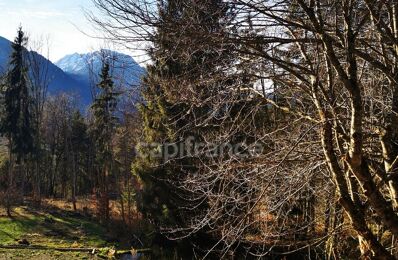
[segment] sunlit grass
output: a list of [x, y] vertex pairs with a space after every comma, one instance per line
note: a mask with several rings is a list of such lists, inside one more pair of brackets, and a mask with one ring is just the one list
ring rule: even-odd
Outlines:
[[0, 217], [0, 245], [7, 245], [16, 244], [19, 239], [27, 239], [31, 244], [36, 245], [54, 247], [69, 247], [73, 245], [75, 247], [100, 247], [106, 245], [106, 241], [104, 239], [106, 232], [104, 228], [94, 221], [80, 217], [73, 217], [64, 212], [48, 213], [44, 213], [37, 211], [30, 211], [25, 208], [20, 207], [15, 210], [12, 219], [4, 216]]

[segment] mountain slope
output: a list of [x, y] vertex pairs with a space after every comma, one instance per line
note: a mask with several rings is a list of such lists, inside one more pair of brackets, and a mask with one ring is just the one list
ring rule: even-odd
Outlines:
[[69, 75], [78, 81], [88, 85], [92, 85], [98, 82], [102, 66], [103, 61], [109, 62], [111, 66], [111, 73], [117, 89], [123, 92], [134, 92], [134, 95], [138, 95], [141, 78], [145, 73], [145, 69], [140, 66], [131, 56], [110, 50], [102, 49], [102, 50], [84, 54], [80, 54], [76, 53], [68, 55], [56, 62], [56, 65]]
[[11, 42], [6, 39], [2, 37], [0, 37], [0, 73], [2, 73], [6, 70], [8, 61], [11, 51]]
[[[102, 63], [105, 60], [110, 63], [112, 76], [117, 90], [124, 94], [123, 98], [132, 98], [135, 100], [139, 97], [140, 93], [139, 85], [141, 78], [145, 73], [145, 69], [138, 65], [132, 57], [124, 54], [108, 50], [102, 50], [85, 54], [72, 54], [64, 57], [55, 64], [36, 52], [30, 52], [30, 56], [34, 59], [41, 69], [46, 72], [49, 83], [48, 92], [51, 95], [62, 93], [67, 93], [72, 94], [78, 98], [83, 107], [87, 106], [91, 103], [93, 94], [93, 88], [99, 79], [99, 75], [101, 71]], [[11, 52], [11, 42], [0, 36], [0, 74], [7, 72], [8, 63]]]
[[[46, 72], [46, 77], [49, 83], [48, 90], [49, 94], [52, 95], [65, 92], [68, 93], [73, 94], [80, 98], [84, 105], [88, 103], [91, 97], [90, 92], [88, 86], [76, 80], [64, 72], [50, 61], [41, 55], [35, 52], [30, 52], [30, 56], [35, 60], [35, 64], [39, 64], [41, 69]], [[8, 65], [9, 58], [11, 53], [11, 42], [3, 37], [0, 37], [0, 73], [6, 72]]]

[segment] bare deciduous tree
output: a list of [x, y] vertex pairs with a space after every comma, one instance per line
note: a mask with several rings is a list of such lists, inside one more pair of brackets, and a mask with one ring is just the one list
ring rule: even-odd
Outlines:
[[[190, 121], [179, 132], [192, 132], [205, 127], [209, 129], [215, 121], [218, 130], [209, 130], [201, 135], [204, 146], [193, 162], [197, 170], [187, 172], [175, 185], [188, 191], [186, 200], [191, 202], [192, 210], [202, 203], [207, 203], [206, 210], [187, 221], [191, 226], [167, 229], [169, 234], [182, 237], [208, 227], [224, 247], [232, 249], [240, 243], [259, 246], [254, 251], [269, 243], [303, 241], [310, 245], [333, 234], [340, 223], [329, 226], [332, 220], [324, 212], [338, 211], [338, 207], [331, 207], [336, 196], [358, 237], [362, 256], [392, 259], [396, 254], [394, 237], [398, 236], [397, 191], [396, 169], [398, 165], [397, 126], [398, 92], [397, 71], [398, 41], [397, 2], [393, 0], [380, 1], [362, 0], [278, 0], [274, 1], [236, 0], [224, 2], [231, 14], [225, 22], [228, 29], [222, 32], [193, 30], [199, 21], [193, 12], [191, 19], [169, 28], [168, 35], [175, 41], [175, 52], [169, 54], [190, 59], [197, 51], [215, 48], [221, 53], [223, 47], [236, 56], [233, 63], [220, 64], [214, 69], [224, 74], [211, 73], [199, 67], [174, 80], [167, 79], [170, 86], [169, 100], [177, 104], [191, 104], [173, 124], [189, 115]], [[113, 1], [95, 0], [96, 5], [108, 16], [107, 20], [93, 19], [113, 39], [128, 44], [135, 40], [149, 41], [160, 23], [155, 2], [120, 0]], [[245, 158], [230, 156], [203, 159], [203, 155], [213, 146], [232, 142], [238, 134], [251, 139], [251, 143], [261, 143], [266, 149], [257, 158]], [[219, 88], [207, 89], [211, 94], [206, 98], [198, 93], [198, 85], [219, 82], [218, 74], [231, 79]], [[258, 126], [256, 116], [265, 111], [271, 119], [267, 126]], [[209, 113], [195, 115], [196, 106], [209, 107]], [[189, 1], [191, 10], [200, 10], [203, 2]], [[295, 239], [303, 231], [307, 231], [310, 237]], [[234, 111], [238, 102], [244, 102], [240, 111]], [[380, 227], [381, 232], [375, 234], [373, 226]], [[325, 232], [316, 233], [320, 225]], [[249, 102], [245, 93], [254, 97]], [[179, 165], [178, 160], [166, 162]], [[383, 240], [387, 235], [391, 240]]]

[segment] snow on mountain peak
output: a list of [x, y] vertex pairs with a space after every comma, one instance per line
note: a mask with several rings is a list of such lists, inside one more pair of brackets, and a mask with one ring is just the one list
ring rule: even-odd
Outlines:
[[[139, 96], [140, 91], [139, 86], [142, 77], [145, 73], [145, 69], [138, 65], [133, 58], [128, 55], [109, 50], [105, 49], [85, 54], [74, 53], [66, 56], [58, 61], [55, 65], [50, 61], [36, 52], [30, 52], [34, 57], [40, 60], [46, 70], [48, 70], [48, 76], [50, 80], [49, 90], [49, 94], [56, 94], [62, 92], [76, 94], [83, 106], [88, 105], [92, 100], [92, 86], [98, 82], [102, 66], [102, 61], [107, 60], [111, 66], [111, 73], [117, 89], [126, 93], [130, 96]], [[7, 69], [11, 51], [11, 41], [0, 36], [0, 73], [4, 73]]]
[[56, 65], [61, 68], [65, 72], [79, 78], [84, 81], [92, 80], [93, 78], [98, 80], [98, 76], [101, 70], [103, 61], [109, 62], [111, 66], [111, 73], [115, 82], [119, 85], [137, 85], [145, 71], [131, 56], [117, 52], [105, 49], [102, 50], [81, 54], [76, 53], [68, 55], [56, 62]]
[[145, 73], [145, 69], [140, 66], [131, 56], [117, 52], [105, 49], [101, 49], [101, 50], [83, 54], [76, 53], [68, 55], [56, 62], [56, 65], [66, 73], [77, 81], [81, 82], [88, 86], [93, 86], [99, 82], [103, 62], [106, 61], [110, 64], [111, 71], [110, 72], [116, 89], [125, 96], [133, 97], [135, 100], [139, 98], [140, 94], [140, 90], [139, 86], [141, 82], [141, 78]]

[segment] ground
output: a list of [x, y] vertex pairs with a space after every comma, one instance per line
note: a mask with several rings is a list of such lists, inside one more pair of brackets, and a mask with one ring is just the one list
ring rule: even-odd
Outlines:
[[20, 250], [22, 249], [15, 250], [6, 250], [0, 250], [0, 260], [11, 259], [20, 259], [44, 260], [55, 259], [59, 260], [82, 259], [99, 259], [99, 257], [95, 255], [87, 254], [89, 253], [71, 252], [62, 252], [52, 251], [50, 250], [46, 251], [26, 250], [28, 249]]
[[[107, 254], [107, 248], [118, 246], [116, 243], [109, 242], [109, 232], [94, 219], [81, 213], [61, 209], [52, 207], [52, 208], [39, 209], [26, 206], [15, 208], [11, 219], [6, 216], [3, 211], [0, 211], [0, 248], [0, 260], [5, 259], [98, 259], [98, 254], [94, 255], [88, 252], [72, 252], [55, 250], [61, 248], [71, 248], [71, 250], [83, 248], [99, 248], [100, 255]], [[25, 244], [28, 242], [31, 247], [41, 247], [42, 249], [10, 249], [3, 247]]]

